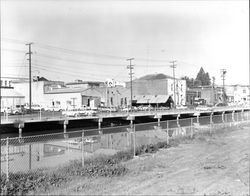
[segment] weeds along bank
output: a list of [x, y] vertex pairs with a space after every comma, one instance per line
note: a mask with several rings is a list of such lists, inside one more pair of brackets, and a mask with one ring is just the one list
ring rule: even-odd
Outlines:
[[116, 142], [110, 143], [111, 137], [107, 137], [109, 147], [105, 150], [116, 150], [108, 155], [92, 154], [92, 156], [82, 158], [78, 156], [78, 158], [70, 161], [58, 167], [45, 167], [41, 168], [15, 172], [9, 172], [8, 177], [5, 172], [1, 172], [1, 194], [6, 195], [27, 194], [31, 192], [39, 190], [42, 192], [47, 192], [56, 187], [62, 187], [69, 182], [76, 178], [90, 178], [102, 176], [103, 177], [111, 177], [124, 175], [128, 172], [128, 168], [125, 167], [124, 162], [142, 154], [155, 152], [161, 148], [167, 148], [178, 145], [180, 143], [194, 139], [201, 135], [206, 135], [217, 134], [229, 131], [250, 123], [246, 121], [235, 123], [232, 122], [208, 125], [201, 125], [203, 123], [195, 124], [191, 127], [180, 127], [168, 129], [168, 132], [161, 129], [155, 129], [143, 132], [143, 131], [137, 133], [134, 138], [133, 132], [128, 134], [124, 143], [129, 144], [126, 149], [119, 148], [118, 143], [123, 143], [117, 139], [113, 138]]

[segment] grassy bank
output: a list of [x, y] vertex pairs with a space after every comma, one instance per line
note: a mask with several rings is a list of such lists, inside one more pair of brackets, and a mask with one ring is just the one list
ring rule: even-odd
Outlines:
[[[56, 169], [44, 169], [27, 172], [21, 172], [9, 175], [9, 182], [6, 178], [6, 175], [2, 174], [1, 177], [1, 195], [24, 195], [33, 193], [38, 192], [48, 193], [52, 189], [58, 187], [62, 187], [70, 182], [74, 179], [83, 177], [84, 178], [111, 177], [126, 175], [128, 169], [123, 163], [133, 158], [133, 149], [130, 150], [118, 152], [114, 155], [109, 155], [96, 157], [91, 159], [85, 160], [85, 164], [83, 168], [82, 165], [81, 160], [77, 160], [73, 161], [68, 164]], [[201, 139], [211, 134], [207, 132], [200, 134], [194, 134], [194, 137], [191, 139], [189, 136], [181, 137], [169, 140], [169, 145], [166, 141], [153, 144], [143, 145], [136, 148], [135, 155], [137, 156], [148, 153], [153, 153], [157, 152], [160, 148], [168, 148], [178, 146], [178, 144], [190, 142], [193, 139]], [[215, 133], [217, 134], [228, 131], [232, 131], [234, 128], [226, 127]]]

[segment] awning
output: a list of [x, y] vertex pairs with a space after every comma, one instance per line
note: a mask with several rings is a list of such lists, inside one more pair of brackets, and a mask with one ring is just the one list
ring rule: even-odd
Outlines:
[[145, 95], [141, 96], [137, 96], [136, 99], [137, 100], [136, 103], [139, 104], [151, 104], [166, 103], [169, 97], [169, 95]]

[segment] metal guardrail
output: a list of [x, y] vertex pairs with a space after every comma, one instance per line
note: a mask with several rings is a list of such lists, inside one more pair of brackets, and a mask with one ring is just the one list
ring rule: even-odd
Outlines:
[[209, 108], [205, 110], [185, 109], [171, 109], [167, 110], [155, 109], [147, 111], [141, 111], [119, 112], [101, 112], [94, 116], [69, 117], [66, 117], [60, 114], [61, 115], [56, 115], [45, 113], [38, 113], [31, 115], [32, 114], [26, 115], [16, 115], [18, 116], [12, 115], [11, 116], [7, 115], [1, 116], [1, 123], [4, 124], [14, 123], [17, 121], [33, 122], [48, 121], [54, 121], [63, 120], [66, 118], [70, 120], [79, 119], [93, 119], [98, 118], [119, 117], [125, 117], [129, 115], [140, 116], [145, 116], [158, 114], [165, 115], [183, 114], [187, 114], [190, 113], [190, 114], [199, 112], [200, 113], [209, 113], [216, 112], [231, 111], [246, 110], [250, 110], [250, 106], [243, 106], [239, 107], [231, 106], [226, 106], [228, 107]]

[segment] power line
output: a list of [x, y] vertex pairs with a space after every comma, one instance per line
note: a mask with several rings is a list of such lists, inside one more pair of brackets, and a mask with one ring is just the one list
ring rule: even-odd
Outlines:
[[37, 63], [32, 63], [32, 65], [35, 65], [39, 67], [46, 68], [48, 69], [46, 70], [54, 70], [59, 73], [61, 72], [72, 73], [79, 73], [77, 74], [81, 73], [81, 74], [89, 76], [90, 75], [96, 75], [94, 76], [99, 75], [108, 76], [110, 77], [111, 72], [98, 72], [97, 74], [96, 70], [91, 71], [82, 69], [76, 69], [78, 70], [73, 69], [70, 67], [61, 67], [58, 65], [54, 65], [57, 67], [47, 66]]
[[130, 62], [130, 63], [127, 67], [128, 70], [129, 68], [130, 83], [130, 89], [131, 93], [130, 91], [131, 96], [130, 101], [131, 99], [131, 106], [130, 107], [132, 111], [132, 103], [133, 97], [133, 93], [132, 86], [133, 88], [132, 81], [134, 72], [133, 74], [132, 70], [134, 69], [134, 65], [132, 65], [132, 60], [134, 60], [134, 58], [130, 58], [126, 60]]

